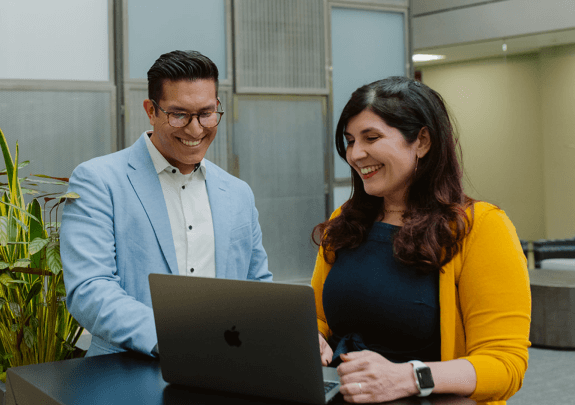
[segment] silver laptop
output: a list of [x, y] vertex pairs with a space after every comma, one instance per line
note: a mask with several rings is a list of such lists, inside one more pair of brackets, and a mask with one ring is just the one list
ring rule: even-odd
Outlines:
[[160, 357], [160, 365], [164, 380], [170, 383], [292, 401], [320, 404], [326, 403], [339, 392], [339, 376], [334, 368], [322, 367], [321, 363], [313, 288], [309, 286], [251, 281], [244, 281], [159, 274], [150, 274], [149, 279]]

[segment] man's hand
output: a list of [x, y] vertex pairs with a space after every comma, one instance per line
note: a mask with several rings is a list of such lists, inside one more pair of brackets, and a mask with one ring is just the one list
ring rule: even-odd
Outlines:
[[417, 393], [412, 365], [408, 363], [395, 364], [375, 352], [367, 351], [351, 352], [340, 356], [342, 363], [337, 368], [341, 384], [340, 390], [346, 402], [359, 403], [379, 403], [413, 395]]
[[322, 365], [324, 366], [328, 366], [332, 360], [333, 355], [333, 351], [321, 333], [318, 333], [319, 337], [320, 352], [321, 356]]

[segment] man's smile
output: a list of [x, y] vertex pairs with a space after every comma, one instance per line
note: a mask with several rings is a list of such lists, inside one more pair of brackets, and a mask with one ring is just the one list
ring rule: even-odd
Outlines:
[[187, 146], [196, 146], [200, 144], [202, 140], [202, 139], [195, 141], [188, 141], [181, 138], [177, 138], [181, 143]]

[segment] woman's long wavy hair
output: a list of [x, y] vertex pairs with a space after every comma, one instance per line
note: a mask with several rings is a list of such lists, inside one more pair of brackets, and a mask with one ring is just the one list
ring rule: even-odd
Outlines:
[[[419, 162], [407, 192], [406, 211], [403, 215], [404, 224], [394, 237], [394, 254], [397, 260], [409, 266], [415, 267], [425, 272], [438, 271], [458, 253], [461, 241], [471, 227], [471, 222], [464, 210], [474, 202], [464, 194], [462, 184], [462, 171], [458, 158], [461, 154], [461, 149], [455, 137], [455, 132], [444, 101], [439, 94], [422, 83], [403, 77], [390, 77], [358, 88], [353, 94], [343, 110], [336, 129], [335, 140], [338, 154], [346, 161], [346, 145], [343, 133], [349, 120], [365, 110], [369, 110], [376, 114], [389, 126], [398, 129], [410, 145], [415, 141], [422, 128], [427, 128], [431, 141], [430, 151]], [[315, 242], [323, 248], [325, 260], [332, 264], [341, 248], [353, 249], [365, 241], [372, 226], [382, 212], [384, 205], [384, 198], [367, 195], [362, 180], [356, 171], [351, 168], [353, 189], [351, 198], [342, 206], [340, 215], [316, 226], [312, 235]]]

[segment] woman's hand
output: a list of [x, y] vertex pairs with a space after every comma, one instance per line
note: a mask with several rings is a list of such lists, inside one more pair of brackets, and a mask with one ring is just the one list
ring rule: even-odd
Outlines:
[[322, 365], [327, 367], [332, 360], [333, 355], [333, 351], [321, 333], [318, 333], [319, 337], [320, 352], [321, 356]]
[[345, 401], [355, 403], [379, 403], [413, 395], [418, 393], [413, 374], [413, 366], [409, 363], [394, 364], [377, 353], [370, 351], [359, 351], [341, 355], [342, 363], [337, 368], [341, 384], [340, 391], [344, 397]]

